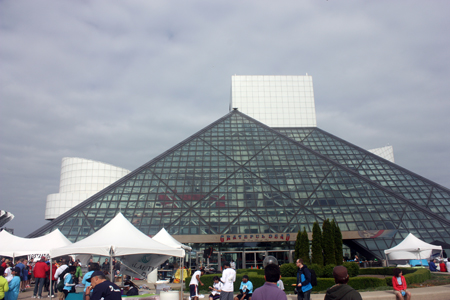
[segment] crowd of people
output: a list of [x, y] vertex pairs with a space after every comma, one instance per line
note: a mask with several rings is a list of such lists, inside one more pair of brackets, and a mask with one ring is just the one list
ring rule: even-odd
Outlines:
[[[217, 276], [213, 277], [214, 285], [209, 287], [210, 293], [208, 300], [287, 300], [279, 266], [275, 264], [268, 264], [264, 269], [265, 285], [255, 289], [248, 275], [243, 275], [239, 290], [239, 294], [234, 295], [234, 283], [236, 280], [236, 272], [227, 261], [223, 266], [223, 270], [221, 279]], [[344, 266], [336, 266], [333, 271], [333, 274], [336, 284], [327, 290], [324, 300], [334, 300], [338, 299], [345, 300], [362, 300], [361, 295], [355, 290], [347, 284], [349, 277], [347, 270]], [[310, 300], [312, 288], [312, 277], [310, 271], [301, 258], [296, 261], [297, 268], [297, 281], [295, 289], [298, 300]], [[203, 268], [194, 273], [191, 279], [189, 287], [191, 300], [199, 300], [198, 286], [205, 284], [201, 281], [201, 277], [205, 272]], [[396, 281], [401, 294], [406, 290], [406, 281], [401, 278]]]
[[450, 272], [450, 261], [447, 259], [435, 259], [431, 261], [430, 260], [429, 267], [430, 271], [435, 272]]
[[[43, 256], [35, 261], [22, 258], [15, 265], [8, 259], [3, 258], [0, 263], [0, 300], [17, 300], [20, 292], [25, 292], [33, 279], [35, 284], [32, 298], [42, 298], [43, 291], [48, 293], [47, 297], [55, 297], [55, 293], [59, 300], [64, 300], [70, 292], [74, 292], [74, 286], [79, 283], [84, 284], [83, 300], [120, 300], [123, 292], [117, 285], [108, 279], [111, 267], [110, 263], [107, 258], [103, 263], [90, 261], [88, 265], [88, 272], [83, 275], [80, 262], [72, 260], [68, 261], [63, 259], [51, 262]], [[234, 295], [234, 283], [236, 279], [235, 263], [226, 262], [223, 266], [222, 277], [217, 276], [213, 277], [213, 285], [209, 287], [210, 293], [208, 300], [287, 300], [279, 266], [275, 264], [269, 264], [264, 269], [265, 285], [255, 289], [248, 275], [242, 277], [238, 294]], [[324, 300], [362, 300], [360, 293], [347, 284], [349, 280], [347, 269], [343, 266], [336, 266], [333, 270], [335, 285], [327, 290]], [[312, 274], [301, 258], [295, 262], [297, 266], [297, 282], [295, 286], [295, 292], [298, 300], [310, 300], [312, 288]], [[400, 268], [394, 268], [393, 273], [392, 283], [397, 300], [411, 300], [411, 294], [407, 289], [407, 284]], [[190, 294], [191, 300], [199, 300], [199, 285], [204, 285], [200, 278], [205, 274], [204, 268], [193, 273], [190, 283]], [[450, 272], [450, 262], [434, 260], [429, 263], [430, 271]], [[124, 283], [124, 288], [127, 296], [139, 295], [139, 287], [129, 280]], [[120, 262], [114, 259], [112, 263], [114, 275], [120, 272]], [[50, 270], [52, 275], [51, 286], [49, 281]]]
[[[51, 261], [44, 256], [34, 260], [22, 258], [18, 259], [15, 265], [9, 258], [2, 258], [0, 264], [0, 300], [17, 300], [20, 292], [24, 292], [31, 287], [31, 282], [34, 281], [33, 295], [32, 298], [43, 298], [43, 292], [48, 292], [47, 297], [52, 298], [56, 296], [59, 300], [64, 300], [70, 292], [75, 292], [75, 284], [83, 283], [87, 288], [90, 284], [89, 279], [95, 271], [100, 271], [104, 276], [109, 275], [110, 271], [110, 264], [107, 259], [102, 265], [98, 262], [94, 263], [91, 259], [87, 266], [89, 271], [83, 276], [83, 274], [80, 261], [71, 259], [66, 261], [65, 259]], [[114, 275], [117, 276], [120, 272], [120, 261], [114, 259], [112, 263]], [[130, 294], [136, 294], [137, 286], [130, 281], [125, 287]], [[52, 275], [52, 280], [50, 280], [50, 272]]]

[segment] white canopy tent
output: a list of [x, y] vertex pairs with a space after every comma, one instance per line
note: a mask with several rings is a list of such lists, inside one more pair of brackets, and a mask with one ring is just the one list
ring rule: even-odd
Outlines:
[[50, 251], [51, 256], [55, 257], [72, 254], [90, 254], [110, 257], [110, 274], [113, 275], [112, 257], [127, 256], [136, 258], [136, 255], [141, 254], [146, 255], [146, 262], [155, 265], [167, 259], [166, 256], [185, 257], [185, 250], [180, 248], [175, 248], [164, 244], [154, 240], [140, 231], [125, 218], [121, 212], [99, 230], [84, 239], [66, 247], [56, 248]]
[[[33, 254], [50, 254], [51, 249], [59, 247], [63, 247], [73, 244], [57, 229], [46, 235], [40, 237], [34, 238], [24, 238], [15, 236], [9, 233], [5, 230], [0, 232], [0, 255], [9, 256], [14, 258], [18, 256], [28, 255]], [[52, 269], [50, 266], [50, 286], [52, 286]]]
[[190, 251], [192, 250], [192, 248], [188, 246], [181, 243], [174, 238], [163, 228], [156, 234], [156, 235], [152, 237], [154, 241], [155, 240], [166, 245], [170, 246], [174, 248], [179, 248]]
[[103, 227], [91, 235], [82, 240], [65, 247], [55, 248], [50, 251], [51, 256], [55, 257], [72, 254], [90, 254], [104, 256], [112, 256], [110, 257], [138, 254], [156, 254], [180, 257], [184, 257], [185, 253], [184, 249], [177, 249], [166, 245], [154, 240], [140, 231], [133, 225], [120, 213]]
[[442, 252], [442, 246], [435, 245], [429, 244], [423, 241], [416, 237], [412, 233], [408, 233], [410, 234], [400, 243], [392, 248], [385, 250], [384, 251], [387, 260], [420, 260], [425, 259], [429, 260], [433, 253], [434, 252]]
[[50, 250], [54, 248], [63, 247], [73, 244], [57, 229], [52, 232], [46, 235], [40, 237], [34, 238], [24, 238], [15, 236], [4, 230], [0, 232], [0, 255], [14, 257], [32, 254], [50, 254]]
[[[181, 243], [171, 236], [165, 229], [166, 228], [162, 228], [154, 237], [153, 235], [153, 239], [170, 246], [176, 248], [182, 249], [190, 251], [192, 250], [192, 248], [188, 246]], [[183, 270], [184, 261], [184, 257], [183, 257], [181, 258], [180, 259], [180, 266], [181, 270], [180, 274], [181, 282], [181, 289], [183, 293], [184, 284], [183, 283], [184, 277]]]

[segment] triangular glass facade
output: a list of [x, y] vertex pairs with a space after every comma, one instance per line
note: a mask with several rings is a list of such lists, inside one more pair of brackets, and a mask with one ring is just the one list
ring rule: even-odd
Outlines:
[[30, 235], [39, 236], [58, 228], [72, 241], [80, 240], [103, 226], [120, 211], [138, 228], [148, 235], [156, 234], [163, 226], [170, 234], [179, 235], [293, 233], [304, 227], [310, 232], [315, 221], [321, 223], [326, 219], [335, 219], [343, 232], [368, 232], [391, 231], [392, 235], [373, 238], [359, 238], [352, 241], [372, 254], [381, 258], [381, 251], [400, 241], [410, 232], [428, 242], [439, 240], [446, 241], [450, 236], [450, 222], [433, 212], [433, 202], [450, 201], [448, 190], [437, 185], [413, 176], [408, 172], [357, 147], [336, 138], [316, 128], [284, 129], [274, 130], [237, 111], [233, 111], [131, 173]]

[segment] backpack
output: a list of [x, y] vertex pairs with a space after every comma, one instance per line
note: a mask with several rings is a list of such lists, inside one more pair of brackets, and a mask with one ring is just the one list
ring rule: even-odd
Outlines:
[[62, 292], [64, 287], [64, 279], [63, 279], [57, 284], [56, 289], [60, 292]]
[[309, 269], [309, 270], [311, 274], [311, 280], [310, 282], [313, 287], [316, 286], [317, 286], [317, 277], [315, 271], [313, 269]]

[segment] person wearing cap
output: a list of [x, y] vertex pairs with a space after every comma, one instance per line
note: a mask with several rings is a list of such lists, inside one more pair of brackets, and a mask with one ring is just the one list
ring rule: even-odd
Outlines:
[[0, 300], [4, 299], [5, 295], [5, 291], [6, 293], [9, 289], [8, 281], [5, 279], [3, 275], [4, 275], [5, 269], [3, 266], [0, 266]]
[[204, 285], [200, 278], [205, 272], [203, 268], [199, 269], [201, 270], [198, 270], [192, 275], [189, 287], [190, 289], [190, 295], [191, 299], [196, 300], [198, 300], [198, 286], [199, 282], [202, 286]]
[[362, 300], [361, 294], [346, 283], [349, 281], [349, 276], [347, 270], [344, 266], [336, 266], [333, 270], [333, 276], [336, 284], [328, 289], [327, 290], [324, 300]]
[[251, 299], [253, 291], [253, 285], [251, 281], [249, 281], [249, 279], [248, 275], [243, 275], [242, 281], [240, 287], [240, 294], [236, 296], [235, 296], [234, 300], [242, 300], [246, 299], [247, 300]]
[[299, 258], [301, 259], [297, 259], [296, 264], [298, 268], [297, 275], [297, 296], [298, 300], [310, 300], [310, 296], [312, 288], [311, 281], [311, 273], [307, 267], [308, 266], [304, 265], [303, 259]]
[[17, 300], [18, 296], [20, 292], [20, 286], [21, 284], [20, 275], [22, 271], [19, 267], [14, 267], [10, 269], [13, 276], [13, 278], [9, 283], [9, 291], [5, 293], [5, 300]]
[[100, 271], [100, 265], [97, 263], [91, 262], [89, 265], [89, 272], [87, 272], [84, 276], [82, 280], [82, 284], [85, 286], [83, 296], [83, 300], [85, 300], [85, 295], [86, 289], [92, 284], [88, 280], [95, 271]]
[[281, 277], [280, 269], [278, 265], [274, 264], [268, 264], [264, 269], [264, 275], [265, 281], [264, 285], [256, 289], [255, 290], [252, 295], [252, 300], [287, 300], [286, 293], [277, 286], [277, 282]]
[[[85, 300], [121, 300], [121, 289], [117, 285], [106, 279], [105, 274], [101, 271], [95, 271], [87, 281], [92, 284], [86, 289], [85, 296]], [[92, 295], [90, 295], [91, 290], [93, 290]]]
[[223, 282], [223, 286], [222, 291], [220, 295], [220, 300], [233, 300], [234, 283], [236, 279], [236, 270], [232, 269], [229, 262], [225, 262], [223, 266], [225, 268], [224, 269], [222, 273], [221, 281]]
[[44, 285], [47, 273], [48, 272], [50, 268], [49, 267], [46, 263], [46, 259], [43, 255], [40, 260], [35, 264], [33, 272], [34, 272], [35, 281], [35, 285], [33, 293], [33, 298], [37, 298], [35, 297], [42, 298], [42, 289]]

